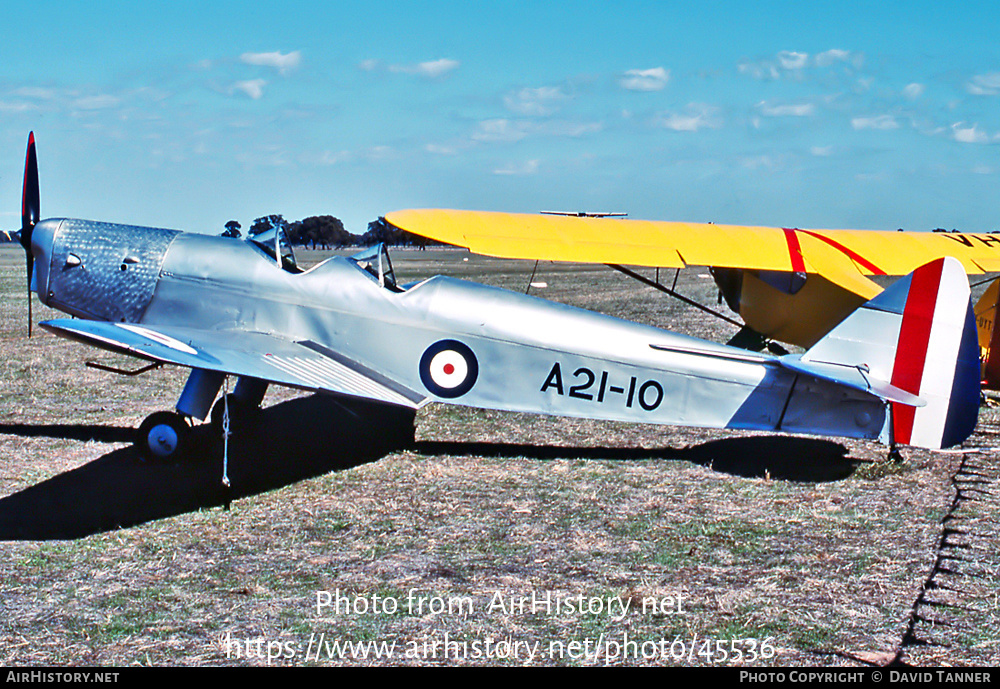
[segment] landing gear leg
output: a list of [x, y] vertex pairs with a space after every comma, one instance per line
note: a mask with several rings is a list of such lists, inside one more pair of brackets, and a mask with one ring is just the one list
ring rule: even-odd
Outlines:
[[221, 435], [223, 431], [223, 423], [226, 410], [228, 405], [229, 429], [230, 435], [237, 429], [253, 423], [260, 410], [260, 406], [268, 386], [267, 382], [259, 379], [247, 377], [240, 377], [233, 393], [225, 395], [216, 402], [211, 412], [211, 423], [217, 435]]
[[[223, 450], [222, 483], [228, 494], [231, 485], [228, 475], [228, 458], [229, 440], [236, 428], [242, 429], [254, 423], [260, 411], [260, 406], [268, 386], [266, 381], [249, 377], [240, 377], [233, 393], [228, 393], [228, 385], [225, 386], [222, 397], [217, 401], [211, 411], [210, 422], [215, 433], [223, 439]], [[224, 510], [229, 511], [230, 503], [227, 498]]]
[[189, 417], [201, 420], [205, 419], [218, 392], [222, 385], [226, 375], [220, 372], [200, 369], [192, 369], [176, 407], [178, 412]]

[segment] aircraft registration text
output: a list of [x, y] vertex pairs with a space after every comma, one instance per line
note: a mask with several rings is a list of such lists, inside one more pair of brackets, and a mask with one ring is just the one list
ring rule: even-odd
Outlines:
[[551, 389], [558, 395], [563, 395], [579, 399], [603, 403], [617, 395], [625, 399], [625, 407], [630, 408], [637, 405], [646, 411], [654, 411], [662, 403], [664, 395], [663, 385], [654, 380], [647, 380], [640, 383], [636, 376], [631, 376], [627, 384], [623, 386], [610, 384], [608, 371], [596, 372], [586, 367], [579, 367], [567, 376], [568, 381], [576, 384], [566, 385], [561, 366], [557, 361], [553, 366], [541, 387], [540, 392], [545, 393]]

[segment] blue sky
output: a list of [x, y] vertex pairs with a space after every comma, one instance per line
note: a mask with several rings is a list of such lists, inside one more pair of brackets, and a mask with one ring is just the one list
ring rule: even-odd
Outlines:
[[532, 212], [544, 209], [624, 211], [636, 218], [813, 227], [1000, 230], [1000, 9], [991, 2], [835, 3], [771, 2], [284, 2], [280, 4], [207, 2], [41, 2], [5, 4], [0, 57], [0, 228], [17, 227], [24, 148], [29, 129], [37, 132], [43, 217], [70, 216], [218, 233], [230, 218], [248, 226], [258, 215], [281, 213], [291, 220], [318, 214], [337, 215], [357, 234], [378, 215], [401, 208], [436, 207]]

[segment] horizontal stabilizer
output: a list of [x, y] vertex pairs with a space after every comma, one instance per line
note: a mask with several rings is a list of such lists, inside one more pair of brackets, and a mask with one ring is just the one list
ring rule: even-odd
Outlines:
[[862, 368], [806, 361], [795, 355], [790, 355], [779, 359], [779, 363], [789, 370], [827, 380], [865, 392], [874, 394], [883, 399], [916, 407], [926, 406], [926, 402], [919, 397], [887, 382], [874, 379]]

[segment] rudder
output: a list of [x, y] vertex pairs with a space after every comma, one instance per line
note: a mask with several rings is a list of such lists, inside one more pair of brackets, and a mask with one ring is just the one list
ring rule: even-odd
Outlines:
[[891, 384], [925, 399], [926, 406], [919, 408], [893, 402], [894, 437], [897, 443], [933, 448], [944, 448], [960, 443], [972, 432], [978, 419], [979, 395], [979, 356], [975, 318], [970, 299], [970, 291], [965, 271], [957, 259], [945, 258], [931, 262], [912, 273], [903, 311], [891, 380]]
[[[897, 443], [935, 449], [957, 445], [970, 435], [978, 419], [979, 389], [979, 347], [968, 281], [963, 267], [956, 259], [947, 257], [932, 261], [899, 280], [856, 311], [800, 358], [808, 364], [853, 368], [862, 374], [871, 392], [892, 401], [892, 426], [890, 440]], [[907, 404], [907, 394], [920, 398]]]

